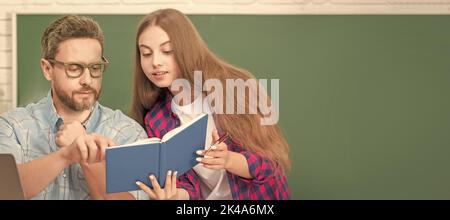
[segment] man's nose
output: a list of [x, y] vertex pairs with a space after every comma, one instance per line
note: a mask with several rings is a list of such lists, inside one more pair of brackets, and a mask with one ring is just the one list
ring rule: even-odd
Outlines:
[[91, 73], [90, 72], [89, 68], [84, 68], [82, 75], [80, 77], [80, 84], [82, 84], [91, 85], [92, 81]]

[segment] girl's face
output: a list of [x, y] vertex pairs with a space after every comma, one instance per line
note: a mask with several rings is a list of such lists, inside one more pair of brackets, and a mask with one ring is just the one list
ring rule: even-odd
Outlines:
[[138, 42], [140, 54], [141, 67], [149, 80], [159, 88], [165, 88], [170, 86], [175, 79], [179, 78], [181, 74], [177, 62], [176, 63], [174, 52], [169, 38], [166, 32], [158, 26], [148, 26], [142, 33], [139, 38]]

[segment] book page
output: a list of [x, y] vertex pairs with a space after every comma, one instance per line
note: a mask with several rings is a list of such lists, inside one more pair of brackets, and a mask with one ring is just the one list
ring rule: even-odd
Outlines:
[[153, 143], [157, 143], [161, 142], [161, 139], [160, 139], [156, 137], [152, 137], [152, 138], [141, 139], [135, 142], [123, 145], [115, 146], [113, 147], [126, 147], [139, 145]]
[[196, 118], [187, 123], [172, 130], [165, 134], [161, 140], [161, 142], [163, 142], [167, 141], [174, 136], [184, 129], [188, 127], [196, 122], [204, 116], [207, 114], [201, 114]]

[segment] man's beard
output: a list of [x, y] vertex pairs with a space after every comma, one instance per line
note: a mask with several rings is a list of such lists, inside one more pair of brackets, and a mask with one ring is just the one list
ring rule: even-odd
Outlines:
[[[96, 90], [89, 86], [85, 86], [79, 90], [73, 91], [71, 95], [71, 96], [63, 91], [60, 87], [56, 86], [55, 87], [55, 93], [57, 96], [65, 106], [74, 111], [81, 111], [90, 110], [98, 99], [99, 96], [101, 92], [101, 87], [98, 94]], [[74, 98], [75, 93], [79, 93], [82, 92], [90, 92], [94, 95], [94, 99], [86, 98], [82, 98], [81, 102], [77, 102]]]

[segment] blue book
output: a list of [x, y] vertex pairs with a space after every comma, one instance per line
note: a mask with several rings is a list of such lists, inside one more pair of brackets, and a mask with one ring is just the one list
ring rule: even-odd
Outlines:
[[106, 193], [125, 192], [141, 189], [134, 183], [138, 180], [150, 187], [149, 175], [154, 173], [161, 187], [164, 187], [166, 177], [168, 170], [177, 171], [179, 176], [189, 170], [197, 164], [196, 157], [196, 151], [205, 149], [205, 143], [208, 121], [208, 114], [203, 114], [187, 123], [172, 130], [164, 135], [162, 139], [156, 138], [150, 138], [138, 141], [130, 144], [106, 148]]

